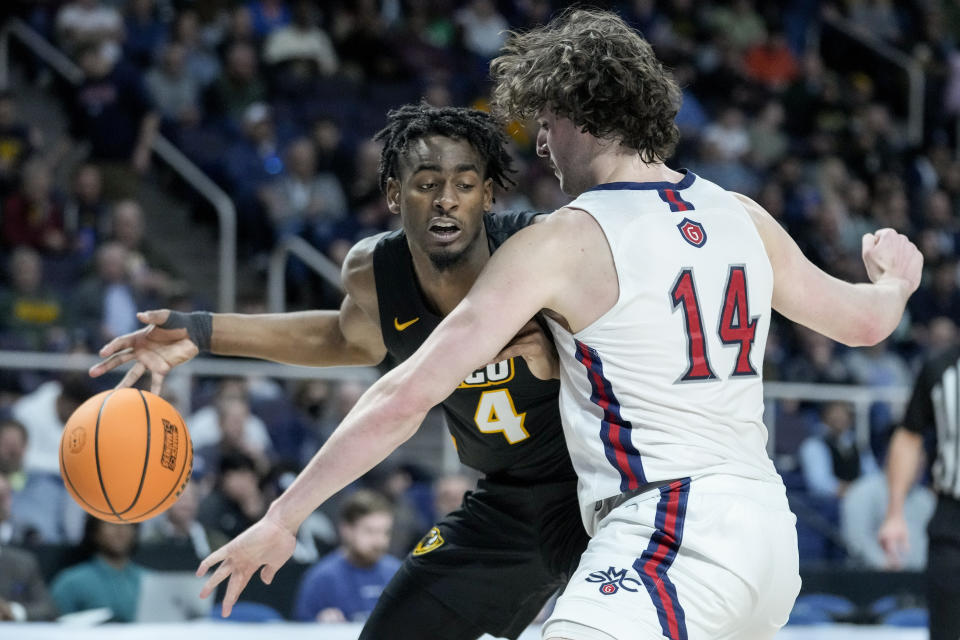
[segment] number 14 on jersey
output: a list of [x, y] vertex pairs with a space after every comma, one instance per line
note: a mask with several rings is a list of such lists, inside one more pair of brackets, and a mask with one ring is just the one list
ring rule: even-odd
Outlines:
[[[757, 371], [751, 363], [750, 356], [755, 337], [759, 316], [751, 318], [749, 314], [745, 267], [741, 265], [730, 266], [722, 304], [719, 314], [717, 333], [724, 346], [738, 346], [738, 353], [732, 376], [757, 376]], [[683, 314], [687, 340], [688, 362], [687, 370], [676, 382], [703, 381], [718, 379], [710, 362], [702, 312], [692, 268], [684, 268], [680, 272], [670, 292], [674, 312], [679, 308]]]

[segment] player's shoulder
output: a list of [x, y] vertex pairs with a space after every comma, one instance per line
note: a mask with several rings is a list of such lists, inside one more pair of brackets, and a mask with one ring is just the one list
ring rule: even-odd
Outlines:
[[366, 295], [375, 295], [376, 287], [376, 281], [374, 269], [374, 256], [380, 241], [396, 232], [385, 232], [361, 239], [349, 250], [342, 265], [341, 274], [344, 289], [350, 296], [357, 298]]
[[374, 254], [383, 240], [398, 234], [398, 232], [382, 232], [362, 239], [353, 245], [345, 257], [342, 269], [342, 273], [345, 281], [349, 278], [355, 278], [364, 274], [373, 274]]

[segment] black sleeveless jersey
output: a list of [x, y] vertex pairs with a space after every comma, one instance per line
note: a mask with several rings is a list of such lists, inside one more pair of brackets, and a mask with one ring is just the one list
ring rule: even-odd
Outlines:
[[[441, 404], [461, 462], [486, 474], [491, 479], [507, 483], [552, 482], [576, 478], [563, 436], [558, 401], [559, 381], [541, 381], [529, 371], [523, 358], [517, 357], [475, 371]], [[425, 303], [414, 269], [405, 233], [399, 230], [386, 235], [378, 242], [374, 252], [374, 265], [381, 329], [386, 348], [399, 362], [413, 354], [442, 320]], [[484, 222], [491, 251], [495, 250], [512, 234], [531, 223], [537, 212], [486, 214]]]

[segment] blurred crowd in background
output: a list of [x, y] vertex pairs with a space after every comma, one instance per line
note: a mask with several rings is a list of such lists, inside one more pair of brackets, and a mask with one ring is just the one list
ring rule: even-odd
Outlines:
[[[399, 226], [378, 187], [379, 144], [372, 140], [388, 110], [410, 102], [489, 108], [487, 66], [510, 30], [540, 24], [568, 4], [557, 0], [345, 0], [339, 1], [231, 0], [50, 0], [13, 5], [25, 21], [69, 56], [83, 70], [80, 85], [64, 84], [31, 55], [20, 53], [25, 80], [48, 91], [65, 114], [68, 131], [56, 139], [24, 113], [15, 90], [0, 94], [0, 349], [91, 353], [112, 338], [137, 328], [134, 311], [147, 308], [211, 308], [203, 294], [190, 287], [189, 266], [160, 251], [144, 232], [147, 204], [138, 200], [138, 183], [156, 178], [149, 145], [160, 131], [230, 195], [238, 209], [240, 260], [262, 266], [272, 246], [289, 235], [301, 236], [337, 264], [357, 239]], [[680, 147], [669, 162], [755, 199], [786, 227], [810, 259], [832, 275], [856, 282], [867, 279], [860, 257], [862, 234], [886, 226], [907, 234], [925, 254], [925, 277], [894, 337], [873, 348], [851, 350], [775, 317], [764, 361], [765, 380], [908, 388], [920, 359], [957, 340], [960, 171], [956, 134], [960, 99], [960, 4], [947, 0], [635, 1], [590, 3], [617, 11], [646, 36], [683, 88]], [[201, 380], [194, 394], [195, 414], [186, 417], [196, 446], [194, 481], [176, 508], [139, 528], [140, 542], [180, 536], [201, 556], [261, 516], [272, 497], [286, 486], [364, 389], [354, 382], [238, 380]], [[778, 402], [775, 459], [799, 507], [802, 559], [892, 569], [875, 540], [886, 501], [881, 468], [898, 407], [878, 402], [870, 411], [870, 447], [858, 446], [849, 403]], [[84, 539], [84, 519], [60, 485], [56, 452], [63, 422], [77, 404], [112, 382], [46, 372], [0, 371], [0, 477], [6, 476], [9, 509], [0, 483], [0, 545], [76, 544]], [[435, 516], [453, 508], [471, 482], [466, 476], [438, 477], [429, 464], [389, 461], [358, 484], [385, 493], [394, 508], [390, 553], [403, 556], [428, 529]], [[508, 123], [517, 187], [497, 194], [496, 208], [550, 211], [568, 202], [545, 163], [536, 158], [530, 123]], [[926, 77], [922, 141], [911, 141], [905, 130], [908, 91], [905, 75], [829, 24], [836, 16], [919, 62]], [[341, 543], [336, 502], [305, 526], [295, 559], [311, 564]], [[289, 268], [289, 303], [295, 307], [335, 306], [339, 300], [305, 269]], [[922, 476], [908, 504], [918, 529], [907, 569], [924, 566], [923, 527], [934, 503]], [[211, 212], [195, 202], [190, 215], [196, 225], [214, 225]], [[80, 142], [88, 149], [81, 161], [63, 165]]]

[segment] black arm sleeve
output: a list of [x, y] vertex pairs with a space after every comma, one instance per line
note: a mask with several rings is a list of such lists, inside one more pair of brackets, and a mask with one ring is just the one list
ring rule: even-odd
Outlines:
[[933, 404], [931, 396], [935, 372], [928, 361], [917, 377], [912, 394], [906, 409], [903, 420], [903, 427], [915, 433], [922, 434], [935, 429]]

